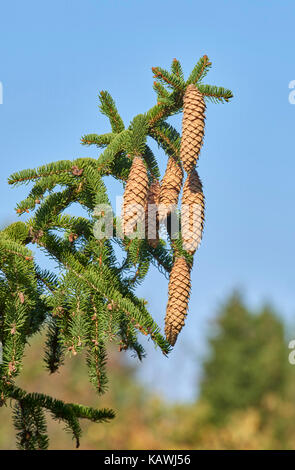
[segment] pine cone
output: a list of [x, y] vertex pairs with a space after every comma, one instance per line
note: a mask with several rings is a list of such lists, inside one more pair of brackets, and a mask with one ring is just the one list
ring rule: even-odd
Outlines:
[[182, 163], [184, 168], [187, 173], [194, 169], [198, 158], [203, 141], [204, 136], [205, 118], [205, 112], [206, 106], [202, 95], [194, 84], [190, 84], [186, 90], [183, 101], [183, 109], [182, 132], [180, 154]]
[[[159, 219], [158, 208], [160, 192], [161, 189], [159, 181], [155, 181], [150, 185], [147, 196], [147, 205], [145, 213], [145, 231], [148, 242], [153, 248], [156, 248], [159, 238]], [[150, 231], [155, 231], [155, 233], [149, 234], [149, 222], [152, 221], [152, 229], [150, 226]], [[151, 235], [155, 235], [155, 237], [150, 237]]]
[[178, 257], [175, 261], [171, 271], [168, 290], [168, 301], [165, 320], [165, 333], [167, 339], [172, 346], [175, 344], [179, 333], [184, 325], [185, 320], [187, 313], [191, 285], [190, 278], [190, 269], [184, 257]]
[[171, 156], [168, 161], [166, 170], [161, 185], [159, 205], [159, 217], [160, 221], [164, 220], [166, 216], [170, 214], [172, 209], [174, 205], [177, 205], [183, 178], [183, 171], [181, 165], [176, 158]]
[[183, 248], [191, 254], [194, 254], [201, 242], [204, 224], [205, 199], [203, 194], [201, 181], [196, 170], [193, 170], [188, 176], [185, 182], [183, 189], [181, 213], [181, 230], [182, 234]]
[[128, 179], [126, 185], [123, 198], [123, 231], [126, 236], [130, 236], [135, 230], [138, 223], [142, 223], [144, 220], [144, 214], [147, 200], [148, 184], [148, 179], [146, 167], [141, 157], [136, 156], [133, 160]]

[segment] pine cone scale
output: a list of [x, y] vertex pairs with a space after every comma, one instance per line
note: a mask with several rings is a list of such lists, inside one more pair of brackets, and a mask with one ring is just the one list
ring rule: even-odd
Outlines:
[[202, 95], [194, 84], [190, 84], [187, 88], [184, 96], [183, 107], [182, 136], [180, 154], [184, 169], [188, 173], [195, 168], [202, 144], [204, 136], [205, 118], [205, 103]]
[[[161, 189], [159, 181], [155, 181], [150, 185], [147, 196], [147, 202], [145, 214], [145, 233], [149, 244], [154, 248], [158, 245], [159, 237], [159, 217], [158, 208], [160, 197], [160, 191]], [[150, 224], [149, 215], [152, 219], [152, 222], [155, 223], [155, 228], [154, 226], [151, 228], [155, 229], [155, 237], [150, 237], [149, 228], [149, 222]]]
[[193, 170], [188, 176], [184, 185], [182, 198], [181, 219], [183, 247], [191, 254], [194, 254], [200, 243], [202, 238], [205, 215], [205, 200], [202, 188], [202, 184], [200, 179], [196, 170]]
[[166, 337], [170, 344], [174, 346], [179, 333], [184, 325], [188, 307], [188, 303], [191, 285], [190, 276], [190, 269], [184, 257], [180, 257], [175, 260], [170, 276], [168, 291], [168, 301], [165, 320], [165, 331]]
[[133, 160], [128, 179], [126, 185], [123, 198], [123, 228], [125, 236], [130, 236], [133, 232], [137, 223], [142, 222], [143, 220], [146, 205], [148, 189], [148, 179], [146, 167], [141, 157], [136, 156]]
[[159, 215], [160, 221], [164, 220], [166, 216], [170, 213], [174, 206], [176, 206], [178, 202], [179, 194], [181, 189], [183, 177], [183, 171], [180, 164], [175, 157], [171, 156], [168, 161], [166, 171], [161, 184], [161, 189], [159, 199]]

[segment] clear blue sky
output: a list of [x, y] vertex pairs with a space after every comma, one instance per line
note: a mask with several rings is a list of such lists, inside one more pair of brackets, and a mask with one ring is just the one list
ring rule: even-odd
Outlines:
[[[83, 149], [78, 141], [83, 133], [109, 131], [108, 121], [97, 110], [97, 92], [105, 88], [112, 94], [126, 124], [136, 114], [150, 108], [155, 101], [151, 66], [169, 67], [174, 56], [180, 60], [187, 75], [201, 55], [207, 54], [214, 64], [206, 79], [208, 83], [228, 87], [235, 93], [232, 103], [224, 105], [208, 104], [205, 143], [200, 157], [199, 172], [203, 181], [207, 204], [206, 224], [203, 242], [197, 254], [192, 279], [193, 286], [189, 317], [175, 349], [168, 360], [149, 348], [150, 356], [142, 367], [142, 376], [169, 396], [175, 398], [191, 398], [195, 390], [195, 375], [198, 370], [199, 358], [188, 358], [192, 350], [197, 357], [203, 353], [206, 333], [218, 305], [234, 287], [242, 288], [249, 303], [255, 307], [267, 299], [274, 304], [287, 321], [291, 322], [295, 311], [294, 274], [295, 219], [294, 214], [295, 195], [294, 186], [295, 163], [294, 146], [295, 106], [288, 103], [289, 82], [295, 79], [294, 40], [295, 3], [291, 0], [228, 1], [214, 0], [208, 3], [194, 0], [175, 1], [135, 0], [54, 0], [47, 2], [19, 0], [1, 3], [0, 60], [0, 80], [3, 84], [4, 100], [0, 108], [1, 201], [0, 220], [7, 221], [16, 219], [13, 210], [17, 201], [26, 194], [26, 188], [11, 189], [5, 181], [10, 174], [22, 168], [33, 167], [55, 160], [98, 155], [95, 149]], [[150, 310], [162, 327], [166, 301], [167, 281], [154, 271], [138, 293], [149, 300]], [[114, 196], [119, 189], [119, 185], [111, 185]], [[163, 155], [159, 154], [162, 158], [161, 169], [166, 165]], [[180, 119], [174, 119], [174, 123], [179, 127]]]

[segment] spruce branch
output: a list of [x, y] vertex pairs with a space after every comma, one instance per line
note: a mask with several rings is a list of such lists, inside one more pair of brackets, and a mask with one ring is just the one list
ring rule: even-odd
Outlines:
[[15, 403], [14, 409], [13, 420], [17, 435], [16, 434], [18, 448], [22, 450], [46, 450], [48, 447], [48, 443], [47, 428], [44, 414], [42, 409], [37, 404], [29, 403], [24, 400], [20, 400]]
[[130, 134], [130, 130], [126, 130], [119, 133], [110, 143], [104, 151], [100, 156], [98, 160], [98, 168], [101, 173], [107, 172], [109, 174], [111, 173], [110, 169], [111, 165], [116, 157], [123, 151], [128, 147]]
[[113, 139], [116, 135], [113, 133], [108, 133], [106, 134], [99, 135], [95, 134], [89, 134], [82, 136], [81, 140], [81, 144], [90, 146], [91, 145], [95, 145], [99, 148], [101, 148], [105, 147], [110, 144]]
[[64, 362], [64, 356], [65, 348], [62, 342], [61, 337], [60, 329], [57, 322], [57, 318], [52, 317], [48, 319], [47, 328], [47, 336], [45, 346], [44, 360], [47, 370], [52, 374], [56, 372]]
[[161, 98], [158, 104], [153, 107], [146, 113], [148, 124], [149, 129], [171, 116], [181, 111], [184, 91], [185, 90], [177, 91], [174, 90], [169, 96], [169, 98]]
[[160, 178], [160, 171], [158, 165], [157, 160], [154, 154], [148, 145], [145, 145], [143, 156], [144, 159], [148, 168], [151, 178], [151, 180], [156, 180]]
[[67, 160], [63, 160], [55, 163], [51, 163], [46, 165], [44, 165], [35, 170], [31, 169], [22, 170], [21, 172], [18, 172], [11, 175], [8, 180], [8, 184], [12, 185], [16, 185], [27, 182], [44, 177], [59, 175], [63, 173], [66, 173], [70, 171], [72, 166], [72, 161]]
[[146, 115], [140, 114], [135, 117], [131, 123], [129, 128], [129, 132], [127, 137], [125, 151], [133, 156], [140, 156], [144, 153], [145, 149], [147, 133], [147, 120]]
[[[21, 411], [18, 407], [15, 413], [15, 424], [20, 433], [28, 428], [30, 435], [32, 430], [36, 432], [33, 425], [31, 416], [32, 412], [32, 408], [36, 407], [43, 408], [51, 412], [54, 419], [64, 421], [68, 429], [71, 430], [76, 441], [76, 446], [79, 447], [81, 434], [81, 430], [78, 419], [87, 419], [96, 423], [107, 422], [115, 417], [114, 411], [110, 409], [102, 409], [98, 410], [93, 408], [77, 404], [65, 403], [63, 401], [55, 399], [47, 395], [39, 393], [28, 393], [11, 383], [5, 383], [3, 390], [6, 397], [22, 403], [23, 409], [27, 409], [26, 415], [20, 412]], [[30, 414], [30, 423], [23, 422], [23, 419]], [[29, 441], [29, 446], [31, 446], [31, 435], [26, 436]], [[26, 440], [25, 442], [21, 445], [26, 445]], [[22, 433], [19, 437], [22, 438]]]
[[154, 74], [154, 78], [158, 79], [161, 82], [174, 90], [181, 91], [181, 92], [185, 89], [185, 84], [183, 80], [180, 76], [173, 73], [169, 73], [169, 72], [159, 67], [153, 67], [152, 70]]
[[195, 84], [202, 81], [202, 80], [207, 74], [212, 65], [212, 64], [206, 54], [202, 57], [201, 57], [196, 65], [193, 69], [186, 83], [186, 85], [188, 85], [192, 83]]
[[108, 117], [110, 121], [112, 129], [113, 132], [118, 133], [119, 133], [124, 130], [124, 125], [123, 121], [118, 112], [114, 101], [110, 94], [106, 91], [101, 91], [99, 95], [100, 105], [99, 107], [100, 111]]
[[209, 85], [199, 84], [198, 87], [199, 90], [205, 98], [207, 98], [213, 102], [215, 103], [220, 102], [228, 102], [233, 96], [232, 92], [229, 90], [222, 87], [211, 86]]
[[155, 139], [158, 144], [162, 147], [169, 156], [174, 156], [179, 158], [180, 144], [180, 136], [178, 132], [172, 126], [165, 122], [161, 122], [161, 123], [155, 126], [149, 131], [149, 135]]
[[[128, 179], [134, 157], [139, 156], [146, 182], [145, 191], [151, 183], [159, 182], [160, 174], [157, 158], [147, 143], [147, 137], [152, 137], [164, 151], [171, 161], [183, 163], [180, 134], [166, 120], [182, 111], [188, 91], [192, 88], [201, 97], [216, 102], [228, 102], [233, 96], [230, 90], [201, 83], [211, 65], [207, 56], [202, 56], [185, 83], [180, 61], [173, 59], [170, 72], [159, 67], [153, 67], [155, 81], [153, 87], [157, 94], [157, 103], [145, 113], [136, 115], [126, 130], [111, 95], [105, 91], [100, 92], [100, 111], [110, 119], [112, 132], [104, 134], [85, 134], [81, 140], [81, 145], [95, 145], [103, 150], [97, 158], [79, 158], [59, 161], [14, 173], [8, 180], [10, 185], [33, 184], [26, 198], [17, 205], [17, 214], [32, 212], [29, 220], [12, 224], [0, 232], [0, 340], [3, 345], [3, 362], [0, 366], [0, 405], [9, 399], [15, 402], [14, 415], [18, 446], [23, 449], [44, 449], [49, 446], [44, 411], [49, 411], [55, 420], [62, 421], [79, 446], [81, 435], [80, 418], [102, 423], [115, 417], [112, 410], [97, 410], [77, 404], [65, 403], [43, 394], [25, 392], [13, 383], [22, 368], [22, 358], [30, 336], [46, 329], [44, 360], [48, 373], [54, 373], [62, 366], [65, 354], [76, 355], [85, 349], [89, 380], [99, 395], [104, 393], [108, 385], [107, 366], [108, 343], [115, 343], [120, 351], [131, 350], [140, 360], [146, 355], [143, 347], [139, 342], [140, 334], [149, 337], [165, 356], [170, 352], [172, 343], [163, 337], [158, 326], [146, 307], [146, 301], [137, 297], [136, 288], [145, 278], [152, 263], [168, 278], [175, 277], [174, 267], [176, 260], [182, 259], [187, 271], [186, 286], [194, 257], [185, 250], [181, 238], [175, 238], [172, 232], [171, 215], [167, 216], [168, 243], [160, 239], [156, 247], [151, 246], [147, 239], [120, 237], [119, 230], [120, 222], [118, 218], [113, 219], [114, 233], [99, 240], [95, 236], [95, 225], [103, 215], [97, 208], [101, 204], [111, 207], [105, 179], [106, 175], [119, 180], [123, 186]], [[31, 244], [40, 249], [57, 264], [56, 274], [39, 267], [34, 252], [27, 248]], [[86, 216], [76, 216], [65, 213], [74, 203], [86, 210]], [[116, 247], [123, 251], [123, 262], [117, 254]], [[145, 205], [146, 199], [141, 193], [140, 199]], [[195, 120], [198, 110], [191, 115]]]
[[172, 73], [178, 77], [182, 80], [184, 80], [184, 77], [181, 65], [179, 61], [175, 58], [174, 58], [171, 65], [171, 69]]
[[153, 87], [158, 96], [158, 100], [162, 100], [162, 99], [166, 100], [169, 99], [170, 95], [170, 94], [165, 88], [162, 84], [154, 80]]

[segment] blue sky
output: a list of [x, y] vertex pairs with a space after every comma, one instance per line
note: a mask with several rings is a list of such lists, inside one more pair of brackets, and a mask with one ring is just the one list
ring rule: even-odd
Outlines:
[[[16, 202], [24, 197], [28, 188], [11, 189], [7, 184], [7, 176], [22, 168], [36, 167], [46, 162], [83, 156], [98, 157], [97, 150], [80, 147], [80, 135], [92, 132], [102, 133], [109, 130], [108, 122], [97, 110], [97, 95], [99, 90], [106, 89], [111, 93], [126, 124], [138, 113], [148, 110], [155, 102], [151, 66], [169, 67], [174, 56], [179, 59], [187, 76], [201, 55], [207, 54], [213, 64], [205, 82], [230, 88], [234, 94], [233, 102], [223, 105], [208, 104], [205, 141], [199, 164], [199, 173], [203, 182], [207, 205], [204, 239], [196, 257], [192, 278], [193, 286], [188, 319], [170, 359], [160, 358], [160, 352], [148, 347], [150, 355], [141, 368], [142, 378], [172, 398], [190, 399], [194, 396], [201, 355], [204, 351], [205, 338], [218, 306], [235, 286], [242, 289], [249, 304], [256, 307], [270, 300], [288, 322], [292, 324], [295, 310], [294, 280], [295, 203], [294, 178], [295, 169], [294, 148], [295, 105], [289, 103], [289, 81], [295, 80], [294, 37], [295, 4], [292, 0], [282, 2], [267, 0], [241, 2], [213, 0], [209, 3], [192, 0], [177, 1], [131, 0], [63, 0], [47, 2], [18, 0], [1, 4], [0, 59], [0, 81], [3, 85], [3, 102], [0, 106], [0, 146], [1, 166], [0, 179], [0, 221], [15, 220], [14, 209]], [[167, 281], [153, 270], [138, 294], [146, 297], [151, 311], [162, 327], [167, 294]], [[109, 184], [113, 196], [121, 191], [117, 184]], [[160, 166], [163, 171], [167, 159], [160, 151]], [[176, 117], [172, 122], [180, 129], [181, 117]]]

